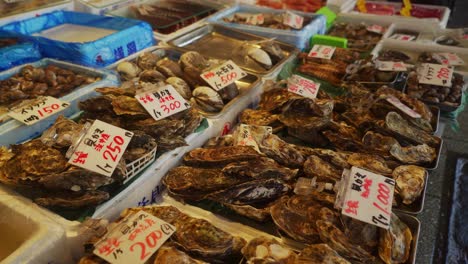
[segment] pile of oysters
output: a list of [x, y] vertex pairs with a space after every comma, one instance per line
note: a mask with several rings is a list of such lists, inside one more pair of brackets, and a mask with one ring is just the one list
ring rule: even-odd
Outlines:
[[229, 85], [222, 89], [217, 91], [210, 87], [200, 76], [202, 73], [221, 65], [223, 61], [212, 59], [207, 59], [197, 52], [193, 51], [182, 53], [178, 61], [171, 58], [158, 55], [158, 53], [143, 53], [133, 62], [127, 61], [119, 63], [116, 69], [124, 81], [123, 86], [125, 88], [129, 87], [136, 90], [147, 90], [170, 84], [174, 87], [179, 94], [193, 105], [203, 111], [210, 113], [217, 113], [221, 111], [227, 103], [239, 95], [239, 89], [235, 83]]

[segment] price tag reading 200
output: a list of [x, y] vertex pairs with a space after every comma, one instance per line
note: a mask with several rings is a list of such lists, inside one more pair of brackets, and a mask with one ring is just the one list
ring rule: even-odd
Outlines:
[[168, 85], [159, 88], [154, 91], [149, 92], [145, 92], [137, 95], [135, 97], [140, 103], [148, 112], [155, 120], [160, 120], [177, 113], [190, 108], [190, 104], [178, 93], [172, 85]]
[[106, 176], [110, 177], [117, 166], [130, 141], [133, 136], [132, 132], [120, 128], [98, 120], [96, 120], [89, 129], [73, 152], [68, 162], [72, 164]]
[[343, 205], [342, 214], [383, 228], [388, 230], [391, 217], [395, 182], [393, 179], [364, 170], [356, 167], [352, 167]]
[[240, 79], [247, 75], [240, 67], [236, 65], [233, 61], [229, 60], [220, 66], [208, 71], [201, 74], [200, 76], [214, 89], [218, 91]]

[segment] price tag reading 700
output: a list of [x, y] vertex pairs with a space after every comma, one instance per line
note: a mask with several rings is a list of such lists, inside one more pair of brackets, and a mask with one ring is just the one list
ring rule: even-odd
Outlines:
[[200, 76], [213, 88], [218, 91], [240, 79], [248, 75], [234, 63], [234, 62], [230, 60], [218, 67], [203, 73]]

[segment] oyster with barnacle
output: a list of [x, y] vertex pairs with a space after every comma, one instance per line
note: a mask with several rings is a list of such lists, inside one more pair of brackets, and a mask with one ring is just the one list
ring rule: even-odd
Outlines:
[[390, 151], [391, 155], [403, 163], [408, 164], [429, 164], [435, 160], [437, 156], [435, 149], [431, 147], [426, 144], [417, 145], [415, 146], [411, 145], [404, 147], [397, 143], [391, 147]]
[[338, 264], [351, 264], [347, 260], [342, 257], [334, 250], [326, 244], [322, 243], [320, 244], [316, 244], [308, 245], [302, 250], [298, 256], [297, 264], [317, 263]]
[[395, 263], [405, 263], [408, 259], [410, 254], [411, 244], [413, 237], [411, 231], [407, 225], [399, 219], [399, 217], [392, 212], [390, 223], [390, 228], [387, 230], [381, 228], [380, 233], [379, 247], [378, 252], [380, 257], [384, 262], [388, 264]]
[[228, 164], [233, 162], [240, 161], [245, 161], [259, 158], [261, 156], [253, 147], [247, 146], [227, 146], [229, 147], [211, 148], [197, 148], [185, 154], [184, 159], [184, 163], [188, 165], [197, 166], [219, 166]]
[[401, 198], [403, 199], [403, 203], [408, 205], [413, 203], [416, 199], [420, 197], [425, 185], [426, 175], [426, 170], [418, 166], [412, 165], [405, 165], [397, 167], [392, 173], [392, 177], [395, 179], [396, 185], [396, 191]]
[[295, 252], [281, 244], [280, 242], [275, 239], [271, 239], [266, 237], [258, 237], [253, 239], [242, 249], [242, 253], [248, 264], [249, 263], [253, 263], [264, 264], [268, 263], [287, 264], [295, 264], [297, 260], [297, 256]]

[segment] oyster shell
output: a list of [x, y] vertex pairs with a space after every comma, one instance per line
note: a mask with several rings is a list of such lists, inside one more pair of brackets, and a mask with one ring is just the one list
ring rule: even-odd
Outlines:
[[130, 141], [128, 146], [122, 157], [127, 164], [132, 162], [142, 157], [150, 152], [157, 147], [156, 140], [152, 137], [141, 131], [132, 131], [134, 134]]
[[274, 112], [281, 109], [284, 104], [288, 102], [291, 98], [300, 98], [299, 96], [294, 94], [294, 93], [289, 92], [287, 89], [283, 88], [275, 88], [264, 92], [261, 96], [261, 98], [259, 104], [259, 109], [265, 111]]
[[125, 61], [118, 64], [116, 69], [117, 71], [124, 80], [131, 80], [135, 78], [140, 74], [141, 70], [137, 65], [131, 62]]
[[[179, 119], [175, 119], [167, 118], [160, 120], [156, 120], [151, 117], [141, 120], [133, 121], [135, 120], [129, 120], [126, 125], [126, 128], [132, 130], [139, 130], [143, 131], [147, 134], [157, 139], [163, 137], [169, 137], [177, 135], [184, 130], [184, 121]], [[161, 144], [160, 140], [158, 144]]]
[[383, 135], [372, 131], [368, 131], [364, 136], [362, 139], [362, 142], [366, 149], [373, 150], [379, 152], [388, 154], [389, 152], [395, 144], [398, 144], [398, 141], [392, 137], [386, 136]]
[[259, 158], [260, 154], [253, 148], [249, 146], [227, 146], [229, 147], [211, 148], [197, 148], [185, 154], [184, 158], [184, 162], [189, 165], [200, 166], [219, 166], [228, 164], [233, 162], [240, 161], [245, 161]]
[[223, 100], [222, 99], [218, 92], [211, 88], [206, 86], [198, 86], [193, 92], [193, 97], [192, 99], [198, 107], [199, 107], [203, 110], [209, 112], [218, 112], [222, 110], [224, 106]]
[[340, 133], [339, 133], [329, 130], [321, 132], [332, 144], [337, 149], [345, 151], [360, 152], [365, 148], [361, 142], [352, 138], [349, 138], [345, 137]]
[[436, 159], [437, 155], [435, 149], [425, 144], [414, 146], [411, 145], [406, 147], [402, 147], [399, 143], [395, 143], [390, 150], [391, 155], [396, 158], [400, 161], [407, 164], [428, 164], [432, 162]]
[[260, 110], [246, 109], [241, 113], [240, 118], [240, 122], [246, 124], [251, 125], [264, 126], [268, 126], [277, 127], [278, 125], [279, 124], [275, 124], [278, 120], [278, 115], [274, 114], [272, 114], [269, 112], [264, 110]]
[[287, 143], [282, 140], [277, 136], [273, 134], [270, 134], [261, 141], [259, 145], [260, 149], [264, 154], [273, 159], [279, 163], [289, 167], [302, 167], [305, 160], [301, 153], [292, 145]]
[[127, 115], [146, 116], [148, 115], [147, 111], [141, 105], [136, 98], [127, 96], [111, 96], [112, 104], [114, 112], [117, 115]]
[[341, 180], [342, 170], [337, 169], [329, 163], [317, 156], [313, 155], [308, 157], [304, 164], [304, 172], [307, 176], [312, 177], [317, 177], [317, 180], [320, 181], [330, 182], [331, 181], [336, 182]]
[[76, 123], [72, 120], [66, 118], [61, 114], [56, 120], [54, 124], [48, 129], [41, 134], [40, 140], [45, 144], [52, 147], [57, 148], [62, 148], [71, 146], [73, 142], [78, 136], [82, 129], [82, 125]]
[[384, 175], [389, 175], [394, 171], [390, 168], [389, 168], [385, 160], [382, 158], [376, 155], [365, 154], [359, 153], [352, 153], [348, 158], [348, 162], [350, 165], [366, 169], [371, 171], [377, 173]]
[[298, 150], [301, 152], [304, 157], [308, 157], [312, 155], [315, 155], [328, 162], [338, 168], [342, 169], [347, 168], [349, 169], [350, 167], [349, 163], [347, 161], [348, 158], [350, 154], [351, 153], [339, 152], [327, 149], [315, 148], [302, 147], [298, 146]]
[[359, 245], [364, 249], [369, 252], [374, 252], [377, 250], [379, 234], [377, 226], [366, 223], [347, 216], [341, 216], [344, 228], [344, 232], [352, 244]]
[[155, 68], [156, 66], [157, 61], [158, 61], [161, 59], [157, 54], [149, 52], [146, 52], [139, 55], [136, 60], [136, 64], [139, 65], [137, 66], [144, 70], [150, 70]]
[[263, 222], [267, 220], [270, 216], [270, 205], [262, 206], [242, 205], [226, 204], [222, 204], [226, 207], [238, 214], [254, 220], [259, 222]]
[[317, 263], [317, 264], [321, 263], [332, 264], [351, 264], [347, 260], [343, 258], [334, 250], [326, 244], [322, 243], [323, 244], [315, 244], [306, 246], [299, 254], [297, 264]]
[[272, 159], [264, 157], [259, 158], [246, 161], [239, 161], [227, 164], [222, 170], [223, 174], [233, 177], [246, 177], [254, 179], [263, 178], [275, 178], [282, 179], [287, 181], [295, 178], [298, 172], [298, 169], [291, 169], [284, 167], [280, 165]]
[[81, 208], [87, 206], [95, 206], [109, 199], [110, 195], [106, 192], [101, 191], [97, 190], [92, 190], [94, 191], [80, 192], [75, 193], [71, 191], [64, 194], [54, 194], [47, 197], [42, 197], [34, 199], [34, 202], [42, 206], [47, 207], [58, 207], [70, 209], [74, 209]]
[[389, 112], [386, 117], [385, 122], [386, 127], [392, 131], [402, 135], [406, 137], [419, 144], [428, 144], [429, 146], [436, 147], [440, 144], [440, 139], [430, 134], [411, 125], [402, 117], [398, 113], [394, 112]]
[[158, 142], [158, 153], [164, 153], [171, 150], [176, 149], [180, 147], [186, 146], [188, 145], [184, 138], [182, 136], [176, 135], [169, 136], [167, 135], [163, 135], [159, 137]]
[[297, 260], [297, 255], [291, 250], [284, 246], [279, 242], [277, 240], [264, 237], [253, 238], [242, 250], [242, 253], [248, 264], [249, 263], [253, 263], [264, 264], [268, 263], [287, 264], [295, 264]]
[[115, 180], [111, 177], [108, 177], [85, 169], [73, 166], [66, 171], [45, 176], [40, 179], [39, 182], [41, 184], [46, 188], [52, 190], [70, 190], [75, 192], [82, 191], [97, 190], [99, 187], [111, 184]]
[[207, 264], [207, 262], [200, 261], [193, 258], [186, 253], [177, 249], [176, 247], [170, 246], [162, 246], [162, 247], [158, 249], [154, 262], [154, 264]]
[[188, 84], [182, 79], [178, 77], [170, 77], [166, 79], [166, 83], [167, 83], [173, 86], [178, 93], [185, 99], [188, 100], [192, 97], [192, 92]]
[[404, 165], [398, 167], [393, 171], [392, 176], [396, 182], [396, 189], [399, 195], [403, 199], [403, 203], [408, 205], [413, 203], [416, 199], [420, 197], [425, 185], [426, 174], [426, 170], [418, 166], [412, 165]]
[[413, 238], [410, 230], [407, 225], [400, 220], [396, 215], [392, 213], [390, 224], [390, 228], [388, 230], [382, 229], [380, 231], [379, 249], [378, 252], [380, 257], [384, 262], [388, 264], [397, 263], [404, 263], [408, 260], [411, 247], [411, 242]]

